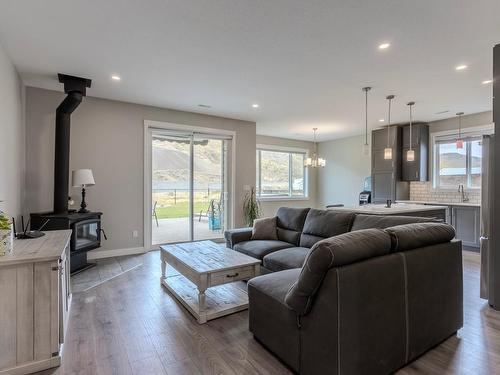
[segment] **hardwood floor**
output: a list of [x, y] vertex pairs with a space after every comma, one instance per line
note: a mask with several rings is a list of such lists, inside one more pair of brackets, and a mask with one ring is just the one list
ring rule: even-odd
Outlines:
[[[60, 368], [43, 372], [43, 374], [254, 374], [290, 374], [286, 368], [252, 338], [247, 326], [248, 312], [244, 311], [199, 325], [160, 285], [160, 256], [158, 250], [141, 256], [142, 265], [87, 291], [74, 294], [63, 363]], [[479, 254], [464, 251], [464, 327], [459, 333], [400, 371], [399, 374], [500, 374], [500, 313], [492, 310], [479, 296]]]

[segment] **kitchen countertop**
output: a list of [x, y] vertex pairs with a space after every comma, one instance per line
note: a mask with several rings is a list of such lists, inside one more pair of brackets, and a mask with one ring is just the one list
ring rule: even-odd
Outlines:
[[427, 201], [405, 200], [399, 200], [395, 201], [398, 203], [411, 204], [432, 205], [440, 206], [456, 206], [475, 207], [480, 207], [481, 205], [477, 203], [463, 202], [449, 202]]
[[447, 208], [443, 205], [439, 205], [435, 206], [431, 205], [414, 204], [402, 203], [395, 203], [388, 209], [385, 204], [369, 204], [360, 206], [344, 207], [333, 207], [329, 210], [342, 211], [346, 211], [358, 213], [376, 214], [383, 215], [390, 215], [406, 213], [428, 211], [439, 210], [443, 210]]

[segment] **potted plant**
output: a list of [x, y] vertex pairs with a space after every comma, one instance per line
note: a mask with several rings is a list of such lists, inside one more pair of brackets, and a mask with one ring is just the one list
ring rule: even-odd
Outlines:
[[14, 234], [12, 228], [12, 223], [9, 217], [4, 213], [0, 210], [0, 257], [12, 251], [13, 241]]
[[260, 206], [256, 196], [255, 188], [253, 186], [250, 191], [246, 193], [244, 200], [243, 207], [244, 218], [246, 226], [251, 227], [255, 219], [259, 218], [261, 214]]

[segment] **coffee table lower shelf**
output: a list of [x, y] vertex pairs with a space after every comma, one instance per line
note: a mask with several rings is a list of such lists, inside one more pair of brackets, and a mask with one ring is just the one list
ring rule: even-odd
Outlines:
[[205, 307], [201, 312], [199, 306], [199, 293], [197, 287], [184, 276], [179, 274], [166, 277], [161, 279], [161, 283], [197, 320], [201, 324], [213, 319], [241, 311], [248, 308], [248, 296], [246, 290], [246, 284], [242, 281], [225, 284], [208, 288], [205, 293]]

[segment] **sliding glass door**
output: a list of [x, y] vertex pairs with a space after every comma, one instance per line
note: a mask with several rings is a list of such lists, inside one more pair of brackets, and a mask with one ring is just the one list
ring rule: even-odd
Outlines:
[[152, 245], [198, 240], [223, 238], [223, 233], [229, 221], [230, 210], [228, 197], [230, 189], [230, 155], [232, 141], [231, 137], [197, 133], [185, 133], [160, 129], [151, 129], [151, 239]]

